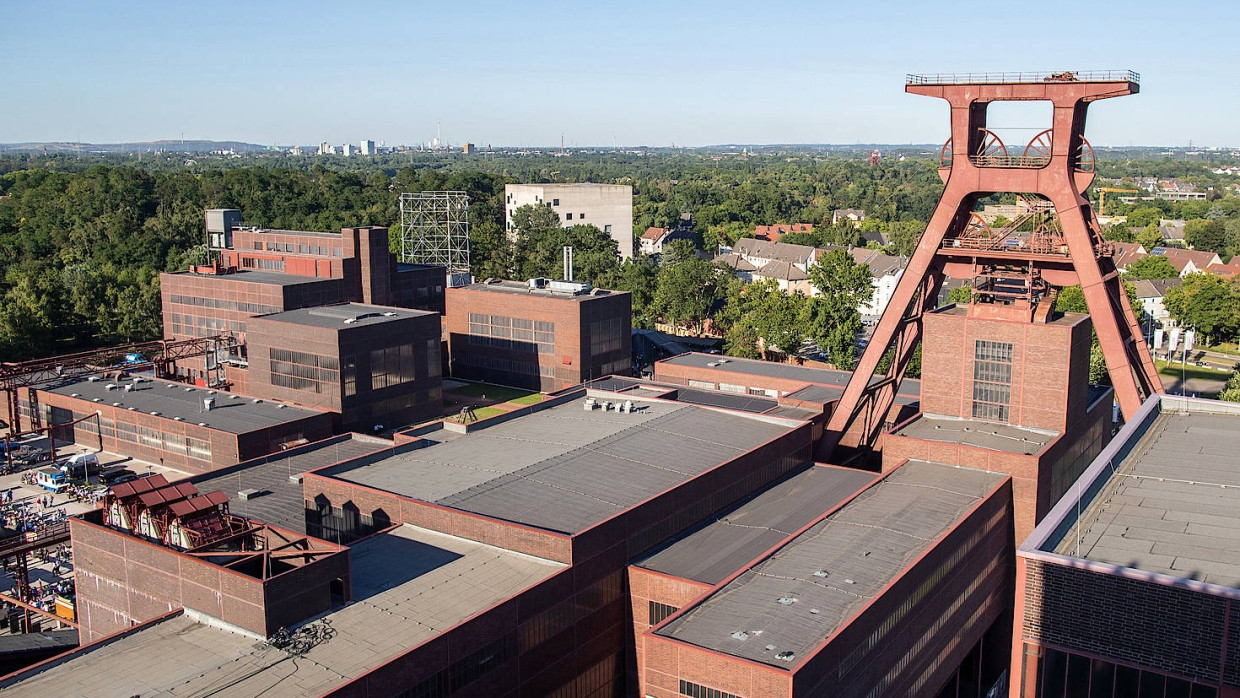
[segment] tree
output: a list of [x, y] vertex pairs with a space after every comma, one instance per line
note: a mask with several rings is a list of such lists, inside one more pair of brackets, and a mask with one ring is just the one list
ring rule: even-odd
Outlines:
[[972, 296], [972, 289], [968, 286], [958, 286], [949, 290], [948, 297], [948, 301], [952, 303], [965, 304], [971, 302]]
[[1219, 393], [1218, 398], [1220, 400], [1232, 402], [1240, 402], [1240, 371], [1232, 374], [1225, 386], [1224, 390]]
[[1142, 206], [1129, 213], [1127, 217], [1127, 226], [1134, 229], [1139, 228], [1144, 228], [1151, 225], [1156, 227], [1161, 219], [1162, 213], [1158, 208], [1151, 206]]
[[725, 345], [729, 354], [740, 356], [748, 354], [748, 350], [741, 346], [746, 341], [761, 342], [761, 355], [765, 358], [768, 351], [777, 350], [785, 354], [794, 355], [798, 352], [805, 337], [802, 313], [807, 300], [801, 294], [782, 291], [775, 280], [770, 279], [746, 285], [734, 284], [728, 288], [726, 305], [716, 316], [715, 321], [725, 330]]
[[1148, 251], [1163, 245], [1163, 239], [1161, 231], [1160, 232], [1156, 223], [1154, 223], [1135, 233], [1134, 237], [1134, 241], [1142, 246]]
[[1193, 249], [1213, 251], [1221, 255], [1226, 254], [1228, 247], [1228, 237], [1225, 222], [1221, 220], [1194, 219], [1187, 222], [1184, 227], [1184, 239]]
[[836, 249], [821, 257], [818, 263], [809, 267], [808, 272], [811, 284], [820, 292], [804, 306], [803, 312], [808, 333], [826, 353], [831, 363], [842, 369], [851, 369], [856, 359], [855, 340], [861, 326], [859, 307], [870, 300], [873, 294], [872, 277], [867, 265], [857, 264], [846, 250]]
[[905, 256], [911, 256], [915, 250], [920, 236], [927, 225], [919, 221], [901, 221], [891, 224], [887, 232], [897, 254]]
[[658, 318], [654, 300], [657, 287], [658, 270], [650, 257], [637, 257], [628, 260], [600, 276], [596, 281], [599, 287], [629, 292], [632, 306], [633, 327], [651, 329]]
[[1171, 279], [1179, 277], [1179, 273], [1171, 263], [1162, 255], [1148, 255], [1128, 264], [1124, 273], [1124, 278], [1131, 281], [1159, 279]]
[[665, 322], [674, 325], [690, 325], [700, 332], [705, 321], [726, 287], [731, 274], [727, 268], [698, 258], [693, 255], [678, 257], [673, 263], [665, 264], [659, 268], [657, 276], [657, 288], [654, 295], [654, 307]]
[[1179, 287], [1169, 289], [1164, 298], [1164, 305], [1180, 327], [1193, 327], [1203, 335], [1211, 345], [1220, 341], [1234, 339], [1240, 331], [1240, 290], [1235, 283], [1212, 274], [1194, 273], [1186, 276]]

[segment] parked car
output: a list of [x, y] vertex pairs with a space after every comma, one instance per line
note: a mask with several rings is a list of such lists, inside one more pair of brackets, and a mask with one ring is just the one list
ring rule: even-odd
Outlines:
[[123, 468], [106, 471], [99, 476], [99, 484], [109, 486], [137, 479], [137, 475], [133, 471]]

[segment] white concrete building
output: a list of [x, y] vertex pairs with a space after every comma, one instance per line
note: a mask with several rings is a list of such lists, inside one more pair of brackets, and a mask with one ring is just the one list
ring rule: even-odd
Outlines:
[[516, 209], [524, 205], [546, 206], [557, 212], [564, 228], [582, 224], [593, 225], [611, 236], [618, 244], [621, 257], [627, 259], [634, 255], [632, 187], [627, 185], [577, 183], [573, 184], [509, 184], [505, 186], [505, 223], [510, 235], [515, 233], [512, 217]]
[[360, 144], [360, 149], [361, 155], [370, 156], [377, 154], [374, 140], [362, 140]]

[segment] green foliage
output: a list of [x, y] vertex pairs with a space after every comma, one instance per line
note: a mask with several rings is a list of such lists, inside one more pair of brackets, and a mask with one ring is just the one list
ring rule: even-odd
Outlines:
[[1240, 402], [1240, 370], [1231, 376], [1227, 382], [1225, 387], [1219, 394], [1217, 399], [1231, 402]]
[[1141, 245], [1148, 251], [1163, 245], [1163, 238], [1156, 223], [1154, 223], [1135, 233], [1133, 241]]
[[949, 290], [948, 297], [948, 301], [952, 303], [965, 304], [971, 302], [972, 294], [972, 289], [968, 286], [958, 286]]
[[802, 323], [802, 313], [807, 301], [801, 294], [783, 292], [775, 280], [770, 279], [746, 285], [729, 284], [725, 306], [717, 316], [716, 321], [725, 328], [725, 352], [735, 356], [748, 356], [754, 351], [765, 357], [766, 353], [774, 350], [795, 355], [805, 338], [805, 329]]
[[675, 325], [688, 325], [700, 332], [706, 319], [710, 317], [714, 307], [724, 296], [729, 283], [733, 278], [727, 268], [690, 255], [676, 255], [675, 259], [662, 265], [656, 276], [657, 288], [654, 294], [654, 307], [665, 322]]
[[655, 297], [658, 281], [658, 271], [651, 259], [647, 257], [636, 257], [616, 266], [599, 277], [595, 283], [599, 287], [630, 292], [631, 296], [633, 320], [633, 327], [651, 329], [658, 318], [658, 312], [655, 303]]
[[1171, 279], [1179, 277], [1179, 273], [1171, 263], [1162, 255], [1149, 255], [1129, 263], [1124, 273], [1124, 278], [1130, 281], [1160, 279]]
[[1133, 229], [1140, 228], [1144, 228], [1152, 225], [1156, 227], [1162, 217], [1162, 213], [1158, 208], [1151, 206], [1142, 206], [1127, 214], [1127, 226]]
[[1240, 285], [1212, 274], [1196, 273], [1184, 277], [1182, 285], [1168, 290], [1163, 302], [1172, 317], [1182, 327], [1194, 327], [1201, 333], [1208, 344], [1235, 339], [1240, 332]]
[[1184, 229], [1184, 241], [1194, 249], [1213, 251], [1223, 256], [1227, 254], [1230, 246], [1225, 222], [1221, 220], [1194, 219], [1186, 222]]
[[1104, 234], [1105, 239], [1116, 242], [1120, 242], [1131, 243], [1135, 241], [1135, 237], [1129, 227], [1121, 223], [1117, 223], [1109, 227]]
[[820, 292], [804, 306], [803, 316], [808, 334], [828, 357], [830, 362], [841, 369], [852, 369], [856, 359], [855, 340], [862, 326], [858, 306], [870, 300], [873, 294], [870, 272], [867, 265], [857, 264], [845, 250], [836, 249], [821, 257], [818, 263], [807, 269], [811, 284]]

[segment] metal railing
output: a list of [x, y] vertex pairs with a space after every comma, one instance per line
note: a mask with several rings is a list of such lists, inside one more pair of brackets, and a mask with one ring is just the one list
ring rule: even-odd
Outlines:
[[1107, 70], [1103, 71], [1023, 72], [969, 73], [906, 74], [906, 85], [1000, 84], [1015, 83], [1100, 82], [1126, 82], [1140, 84], [1140, 74], [1130, 70]]
[[1047, 166], [1051, 161], [1050, 157], [1038, 156], [981, 155], [969, 157], [971, 161], [978, 167], [995, 167], [1029, 169], [1037, 169]]

